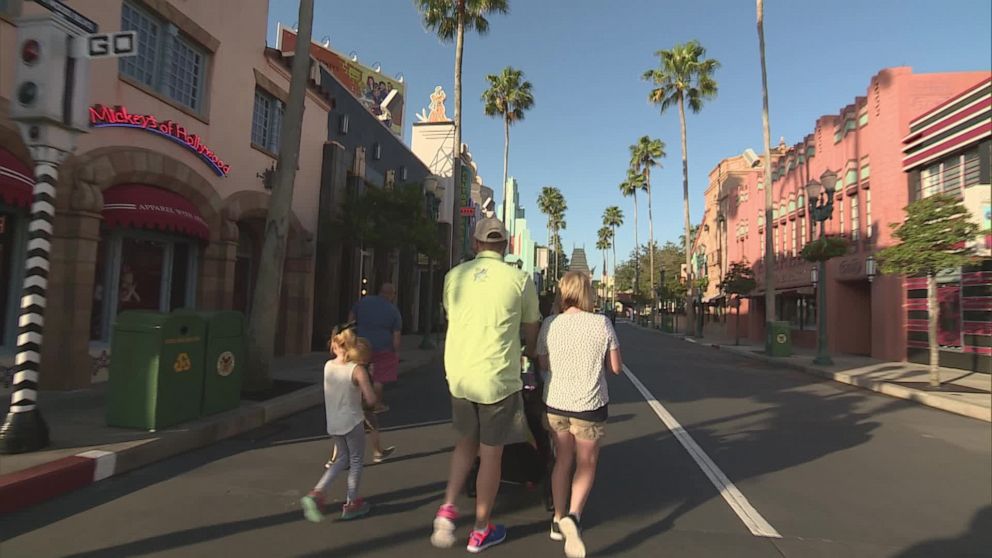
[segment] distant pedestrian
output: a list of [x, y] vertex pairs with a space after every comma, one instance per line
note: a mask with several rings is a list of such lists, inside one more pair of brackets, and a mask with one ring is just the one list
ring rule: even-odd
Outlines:
[[450, 270], [444, 280], [443, 300], [449, 321], [446, 339], [444, 360], [452, 407], [452, 423], [459, 435], [452, 456], [445, 498], [435, 517], [431, 542], [435, 547], [448, 548], [455, 543], [455, 522], [459, 516], [455, 502], [478, 455], [480, 462], [476, 484], [475, 524], [466, 549], [475, 554], [506, 539], [506, 527], [491, 523], [491, 513], [501, 478], [501, 460], [504, 445], [526, 441], [528, 433], [521, 394], [523, 386], [521, 374], [521, 332], [525, 338], [523, 354], [533, 356], [540, 317], [535, 283], [528, 274], [502, 261], [509, 237], [502, 223], [492, 217], [479, 220], [474, 230], [475, 258]]
[[583, 558], [586, 554], [580, 526], [581, 516], [595, 478], [600, 442], [605, 433], [609, 398], [606, 380], [607, 369], [615, 375], [622, 371], [622, 361], [616, 333], [608, 317], [594, 313], [594, 293], [589, 277], [581, 272], [567, 272], [560, 281], [561, 312], [543, 321], [538, 340], [537, 353], [542, 370], [549, 372], [544, 394], [548, 425], [555, 438], [556, 460], [552, 475], [552, 486], [555, 508], [550, 535], [552, 540], [565, 540], [564, 552], [568, 558]]
[[324, 394], [327, 431], [340, 457], [332, 466], [327, 469], [313, 489], [301, 501], [305, 518], [312, 522], [323, 520], [326, 509], [326, 492], [330, 485], [344, 470], [348, 468], [347, 489], [347, 498], [342, 508], [341, 519], [353, 519], [367, 514], [370, 510], [369, 504], [358, 495], [363, 467], [365, 440], [363, 398], [368, 406], [378, 403], [365, 365], [371, 360], [371, 348], [368, 341], [356, 335], [353, 321], [335, 328], [328, 346], [335, 359], [327, 361], [324, 367]]

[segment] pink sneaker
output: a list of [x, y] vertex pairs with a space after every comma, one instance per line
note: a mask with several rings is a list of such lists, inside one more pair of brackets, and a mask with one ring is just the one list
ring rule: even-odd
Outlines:
[[370, 512], [371, 506], [364, 498], [357, 498], [356, 500], [343, 504], [341, 518], [343, 520], [349, 520], [358, 518], [368, 514]]
[[431, 540], [432, 545], [438, 548], [449, 548], [453, 546], [455, 542], [455, 522], [458, 518], [458, 511], [455, 505], [451, 504], [445, 504], [440, 507], [434, 520], [433, 527], [434, 528]]

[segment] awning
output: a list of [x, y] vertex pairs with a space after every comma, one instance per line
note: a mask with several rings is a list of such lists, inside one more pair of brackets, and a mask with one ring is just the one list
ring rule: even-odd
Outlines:
[[150, 186], [138, 184], [120, 184], [103, 191], [104, 202], [103, 217], [105, 225], [112, 227], [140, 228], [153, 230], [174, 232], [207, 240], [209, 239], [209, 228], [196, 207], [189, 201], [174, 192]]
[[33, 180], [31, 170], [11, 153], [5, 149], [0, 148], [0, 203], [10, 206], [30, 208], [33, 197]]

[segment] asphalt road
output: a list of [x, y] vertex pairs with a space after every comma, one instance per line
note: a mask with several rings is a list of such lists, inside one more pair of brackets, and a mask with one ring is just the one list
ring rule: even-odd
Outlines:
[[[766, 557], [878, 557], [895, 558], [989, 556], [992, 543], [992, 431], [990, 425], [785, 370], [626, 325], [619, 326], [626, 365], [658, 403], [651, 406], [626, 375], [611, 379], [611, 417], [597, 481], [583, 520], [589, 556]], [[233, 439], [114, 478], [0, 520], [0, 557], [95, 556], [437, 556], [464, 554], [463, 546], [441, 552], [429, 546], [430, 523], [442, 495], [453, 436], [442, 371], [437, 367], [411, 372], [389, 395], [392, 410], [383, 417], [386, 441], [399, 447], [395, 459], [366, 468], [362, 491], [375, 505], [372, 515], [359, 521], [312, 524], [302, 519], [297, 501], [319, 477], [330, 446], [322, 433], [323, 409], [313, 409]], [[510, 527], [508, 542], [485, 552], [492, 556], [561, 556], [561, 544], [547, 539], [548, 517], [537, 493], [506, 484], [498, 497], [497, 516]], [[679, 424], [669, 429], [658, 413]]]

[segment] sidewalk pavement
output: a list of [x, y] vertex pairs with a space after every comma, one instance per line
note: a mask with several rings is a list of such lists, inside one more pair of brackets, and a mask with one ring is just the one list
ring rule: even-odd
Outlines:
[[793, 369], [832, 380], [972, 418], [992, 422], [992, 374], [942, 367], [939, 372], [943, 384], [938, 388], [930, 388], [928, 366], [906, 362], [887, 362], [863, 356], [843, 354], [831, 355], [834, 364], [829, 366], [816, 365], [812, 363], [816, 351], [794, 347], [795, 355], [788, 357], [772, 357], [765, 354], [763, 345], [758, 345], [746, 339], [740, 339], [740, 345], [734, 345], [734, 340], [708, 337], [700, 339], [657, 331], [661, 334], [674, 336], [696, 344], [708, 346], [775, 365]]
[[[274, 360], [272, 370], [273, 379], [300, 382], [309, 385], [263, 401], [242, 400], [240, 406], [236, 409], [153, 432], [105, 426], [105, 384], [98, 384], [88, 389], [66, 392], [40, 392], [39, 404], [50, 430], [51, 444], [45, 450], [17, 455], [0, 455], [0, 514], [13, 512], [115, 475], [240, 434], [292, 414], [323, 404], [322, 364], [328, 357], [324, 352], [281, 357]], [[402, 374], [440, 361], [441, 350], [419, 350], [421, 335], [409, 335], [402, 338], [399, 370]]]

